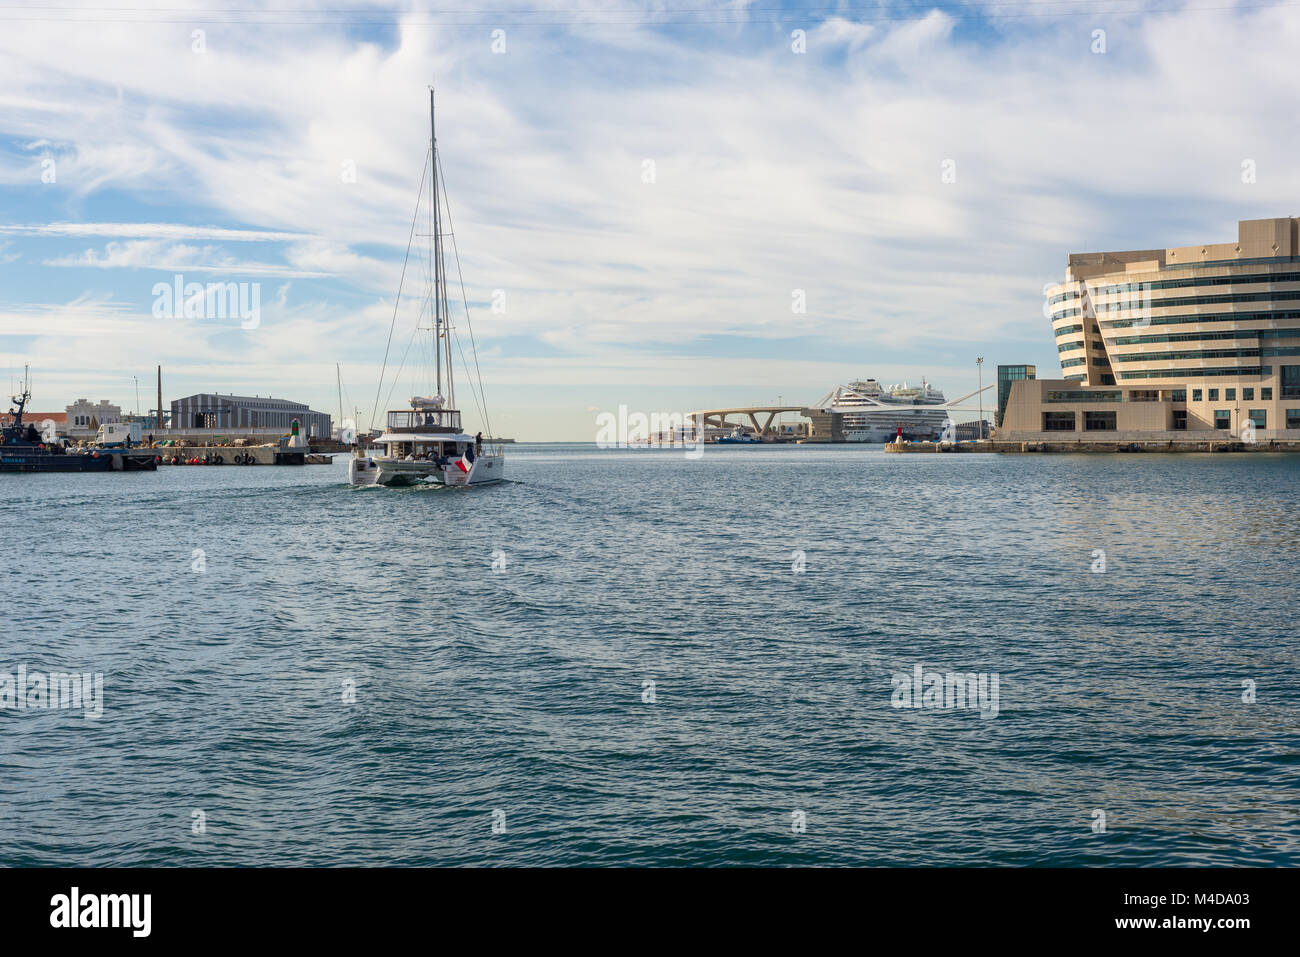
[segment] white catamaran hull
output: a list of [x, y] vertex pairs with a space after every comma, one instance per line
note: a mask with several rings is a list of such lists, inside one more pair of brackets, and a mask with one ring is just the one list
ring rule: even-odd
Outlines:
[[442, 470], [441, 475], [435, 475], [435, 479], [446, 485], [458, 486], [491, 484], [502, 481], [504, 477], [504, 455], [481, 454], [474, 460], [468, 473], [464, 472], [454, 463]]
[[484, 454], [475, 459], [468, 474], [453, 463], [443, 468], [427, 460], [412, 461], [382, 457], [354, 457], [349, 460], [349, 483], [354, 486], [379, 485], [389, 487], [409, 486], [430, 478], [437, 483], [452, 486], [482, 485], [500, 482], [504, 477], [504, 456]]
[[355, 457], [349, 460], [349, 482], [356, 486], [380, 485], [387, 486], [411, 485], [428, 477], [436, 472], [436, 465], [427, 461], [411, 461], [392, 459], [381, 456]]

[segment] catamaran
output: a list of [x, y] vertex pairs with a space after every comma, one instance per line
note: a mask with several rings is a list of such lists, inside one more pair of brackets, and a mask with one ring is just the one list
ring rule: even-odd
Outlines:
[[[432, 396], [412, 396], [407, 409], [388, 411], [385, 430], [373, 441], [377, 451], [359, 448], [349, 462], [349, 481], [354, 485], [402, 486], [429, 480], [454, 487], [498, 483], [504, 478], [504, 449], [500, 440], [465, 433], [460, 412], [456, 407], [451, 344], [456, 340], [449, 316], [443, 242], [445, 217], [454, 253], [456, 248], [436, 138], [434, 94], [430, 89], [430, 144], [402, 274], [404, 281], [415, 235], [415, 226], [423, 212], [428, 214], [430, 247], [426, 293], [421, 304], [416, 330], [433, 333]], [[490, 430], [480, 375], [475, 391], [472, 378], [470, 382], [485, 428]], [[375, 407], [377, 412], [394, 331], [391, 326]], [[462, 302], [472, 351], [474, 344], [467, 299], [461, 282]], [[400, 282], [392, 320], [395, 327], [402, 296]], [[427, 329], [420, 322], [425, 319], [432, 321]], [[474, 350], [474, 370], [479, 368]], [[458, 252], [455, 259], [459, 276]], [[427, 211], [421, 204], [427, 198]]]

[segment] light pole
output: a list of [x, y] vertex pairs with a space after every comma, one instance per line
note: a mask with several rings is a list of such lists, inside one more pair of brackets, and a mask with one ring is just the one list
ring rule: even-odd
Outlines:
[[979, 416], [976, 429], [977, 433], [977, 440], [984, 438], [983, 421], [982, 398], [982, 367], [983, 357], [977, 357], [977, 370], [979, 393], [978, 391], [979, 405]]

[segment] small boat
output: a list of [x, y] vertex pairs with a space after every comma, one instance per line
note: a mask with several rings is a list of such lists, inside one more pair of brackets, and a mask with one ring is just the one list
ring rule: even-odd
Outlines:
[[[434, 119], [434, 96], [430, 90], [431, 140], [425, 177], [431, 187], [426, 191], [422, 182], [416, 205], [418, 218], [421, 200], [427, 195], [429, 206], [427, 214], [431, 227], [430, 283], [422, 300], [422, 315], [432, 312], [433, 364], [433, 397], [411, 397], [408, 408], [388, 411], [385, 430], [372, 440], [372, 448], [358, 447], [349, 462], [349, 482], [353, 485], [407, 486], [428, 480], [448, 486], [492, 485], [504, 479], [504, 450], [501, 440], [465, 433], [460, 412], [455, 406], [455, 384], [452, 357], [452, 335], [447, 298], [447, 272], [444, 262], [442, 217], [446, 208], [445, 187], [440, 186], [440, 164]], [[490, 430], [480, 376], [475, 396], [484, 418], [484, 427]], [[399, 285], [393, 321], [395, 326], [403, 290]], [[387, 355], [376, 399], [376, 411], [387, 365]], [[463, 301], [465, 321], [469, 323], [468, 301]], [[475, 349], [473, 369], [479, 368]], [[470, 347], [475, 348], [471, 328]], [[418, 318], [416, 333], [422, 332]], [[408, 261], [412, 250], [408, 240]]]
[[760, 444], [760, 439], [752, 435], [746, 433], [739, 427], [732, 431], [729, 435], [721, 436], [716, 439], [716, 444]]
[[116, 450], [71, 450], [52, 436], [42, 434], [34, 424], [23, 422], [24, 411], [31, 398], [30, 391], [25, 379], [22, 395], [10, 397], [15, 407], [9, 411], [10, 422], [0, 427], [0, 472], [99, 472], [133, 470], [157, 470], [157, 461], [152, 451], [135, 452]]

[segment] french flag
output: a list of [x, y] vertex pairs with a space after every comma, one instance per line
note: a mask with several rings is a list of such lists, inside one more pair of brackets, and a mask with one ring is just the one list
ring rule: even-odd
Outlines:
[[457, 461], [456, 466], [463, 472], [467, 474], [472, 470], [472, 462], [467, 457], [467, 453], [463, 453], [461, 459]]

